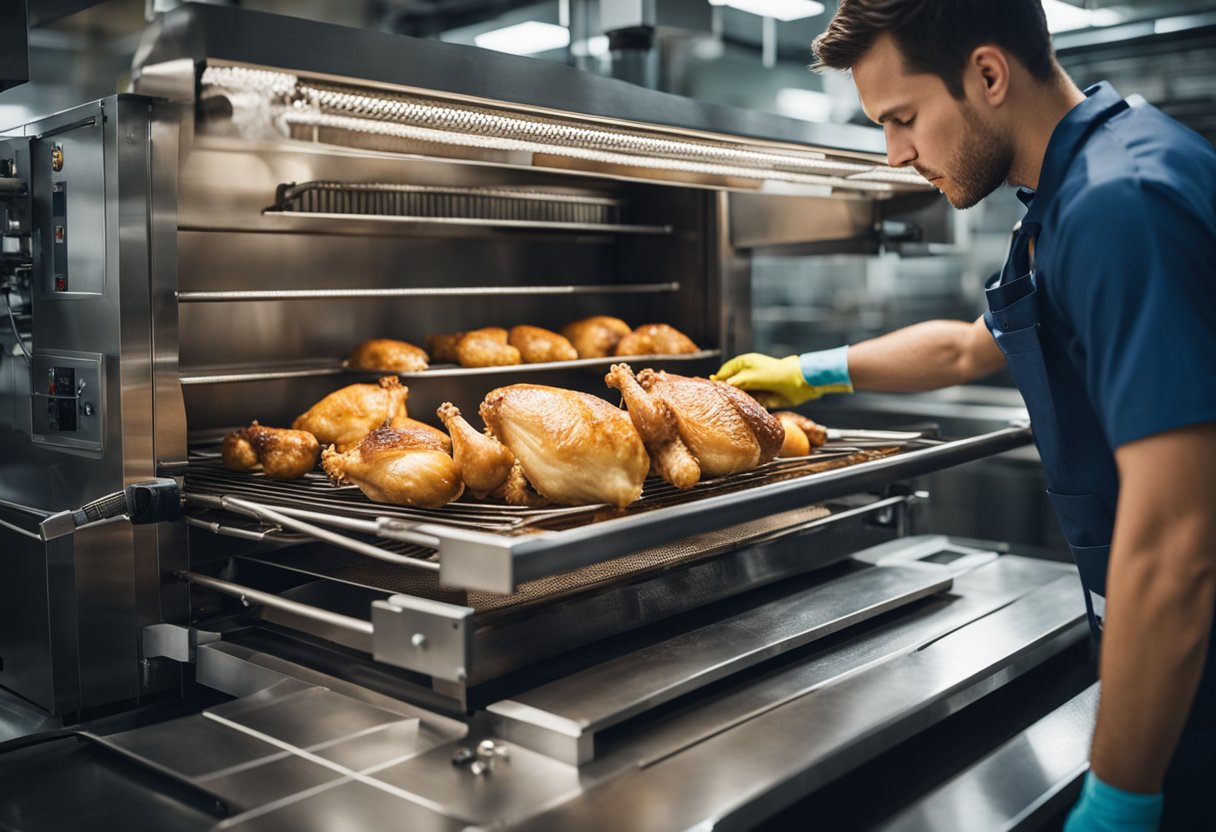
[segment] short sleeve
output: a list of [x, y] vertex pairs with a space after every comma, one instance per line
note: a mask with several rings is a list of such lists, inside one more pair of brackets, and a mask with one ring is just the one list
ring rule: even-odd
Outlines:
[[1188, 205], [1181, 193], [1159, 184], [1123, 178], [1094, 188], [1072, 202], [1059, 226], [1057, 280], [1052, 281], [1062, 313], [1068, 318], [1078, 340], [1085, 385], [1112, 450], [1129, 442], [1173, 429], [1216, 420], [1216, 229], [1212, 228], [1211, 211]]

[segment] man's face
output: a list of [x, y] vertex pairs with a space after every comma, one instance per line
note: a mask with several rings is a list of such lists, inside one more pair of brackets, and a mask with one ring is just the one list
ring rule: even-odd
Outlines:
[[930, 73], [909, 73], [895, 39], [888, 35], [881, 36], [852, 70], [866, 116], [884, 127], [891, 166], [911, 165], [943, 193], [955, 208], [970, 208], [1007, 180], [1013, 160], [1012, 142], [989, 117], [982, 102], [972, 103], [970, 86], [963, 84], [968, 94], [962, 101], [953, 97], [940, 77]]

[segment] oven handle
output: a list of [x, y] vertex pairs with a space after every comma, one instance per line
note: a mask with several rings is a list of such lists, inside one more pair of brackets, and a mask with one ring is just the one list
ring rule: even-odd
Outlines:
[[178, 482], [170, 478], [156, 478], [131, 484], [122, 491], [112, 493], [86, 504], [79, 509], [62, 511], [48, 517], [39, 523], [39, 533], [42, 541], [49, 541], [72, 534], [79, 529], [125, 516], [132, 524], [136, 525], [178, 520], [180, 514], [182, 498]]

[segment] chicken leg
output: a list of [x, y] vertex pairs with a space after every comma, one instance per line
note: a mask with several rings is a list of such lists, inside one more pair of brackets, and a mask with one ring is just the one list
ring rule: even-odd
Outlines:
[[513, 454], [495, 438], [479, 432], [463, 418], [458, 407], [447, 401], [438, 408], [437, 415], [443, 422], [451, 435], [454, 459], [462, 479], [471, 492], [480, 499], [502, 486], [507, 479], [515, 462]]
[[628, 364], [613, 364], [605, 379], [607, 385], [620, 391], [625, 400], [629, 415], [650, 454], [654, 469], [663, 479], [680, 489], [690, 488], [700, 480], [701, 467], [679, 435], [677, 418], [665, 400], [653, 396], [641, 387]]

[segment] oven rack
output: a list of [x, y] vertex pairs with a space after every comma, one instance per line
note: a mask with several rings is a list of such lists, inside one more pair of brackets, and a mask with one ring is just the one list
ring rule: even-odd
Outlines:
[[646, 362], [667, 364], [679, 362], [692, 362], [721, 357], [721, 349], [704, 349], [692, 353], [619, 356], [491, 367], [469, 368], [446, 364], [434, 365], [423, 371], [409, 372], [355, 368], [348, 366], [345, 361], [339, 363], [307, 364], [266, 369], [254, 366], [204, 367], [181, 370], [180, 381], [183, 386], [234, 383], [344, 375], [374, 376], [393, 375], [409, 380], [461, 377], [473, 377], [542, 372], [584, 368], [606, 368], [615, 363], [626, 362]]
[[683, 493], [657, 482], [648, 483], [647, 495], [623, 512], [603, 506], [532, 509], [460, 501], [439, 509], [416, 509], [371, 503], [354, 487], [334, 488], [318, 472], [294, 482], [275, 482], [258, 475], [228, 473], [217, 459], [195, 455], [187, 469], [184, 487], [188, 511], [217, 510], [245, 515], [342, 545], [346, 538], [330, 528], [417, 544], [437, 552], [437, 561], [405, 557], [406, 564], [437, 571], [444, 586], [509, 594], [522, 582], [568, 571], [693, 535], [743, 523], [777, 513], [854, 494], [1020, 447], [1031, 442], [1030, 428], [1018, 424], [973, 437], [945, 442], [916, 441], [895, 449], [832, 448], [809, 457], [775, 461], [752, 471], [702, 483]]

